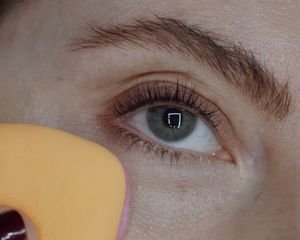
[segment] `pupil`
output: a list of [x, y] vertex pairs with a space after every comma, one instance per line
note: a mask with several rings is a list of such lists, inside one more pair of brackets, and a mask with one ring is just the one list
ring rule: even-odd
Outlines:
[[169, 142], [173, 142], [182, 140], [186, 138], [195, 130], [197, 121], [197, 117], [195, 115], [184, 109], [170, 106], [159, 106], [148, 109], [147, 116], [147, 123], [149, 128], [154, 135], [163, 140]]
[[182, 116], [183, 118], [181, 111], [177, 109], [173, 108], [170, 108], [166, 110], [164, 116], [164, 124], [169, 127], [172, 128], [180, 128], [182, 124]]

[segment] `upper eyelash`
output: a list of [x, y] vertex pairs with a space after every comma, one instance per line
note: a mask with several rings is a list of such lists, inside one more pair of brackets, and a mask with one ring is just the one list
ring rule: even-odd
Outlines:
[[116, 117], [120, 117], [135, 111], [140, 108], [146, 105], [151, 105], [158, 102], [163, 103], [176, 104], [183, 105], [187, 107], [198, 116], [204, 119], [211, 127], [216, 128], [220, 122], [218, 116], [219, 111], [217, 107], [212, 104], [197, 93], [194, 88], [189, 88], [184, 84], [179, 82], [173, 83], [165, 81], [152, 81], [150, 82], [138, 83], [132, 88], [128, 90], [123, 93], [121, 98], [116, 101], [113, 105], [112, 114]]

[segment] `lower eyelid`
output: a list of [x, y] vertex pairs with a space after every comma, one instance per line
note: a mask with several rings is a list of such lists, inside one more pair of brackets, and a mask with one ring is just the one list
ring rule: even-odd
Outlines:
[[127, 151], [143, 151], [143, 156], [148, 155], [155, 155], [155, 157], [163, 161], [168, 159], [170, 166], [176, 165], [180, 163], [185, 164], [189, 161], [206, 161], [224, 161], [234, 163], [233, 159], [230, 153], [221, 148], [217, 152], [213, 154], [198, 153], [190, 151], [186, 151], [184, 152], [179, 149], [173, 149], [166, 146], [161, 145], [157, 145], [150, 140], [144, 139], [137, 134], [124, 128], [118, 126], [114, 126], [110, 131], [111, 133], [114, 132], [115, 138], [119, 146], [123, 147]]

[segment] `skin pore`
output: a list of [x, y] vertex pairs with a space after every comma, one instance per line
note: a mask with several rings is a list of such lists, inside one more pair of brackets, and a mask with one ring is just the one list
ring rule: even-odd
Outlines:
[[[299, 239], [300, 202], [299, 197], [300, 190], [299, 177], [300, 167], [299, 132], [300, 102], [299, 96], [300, 78], [300, 5], [299, 1], [276, 1], [272, 0], [258, 1], [189, 0], [185, 1], [169, 0], [121, 0], [95, 0], [91, 1], [67, 0], [29, 0], [13, 6], [0, 21], [0, 123], [34, 123], [64, 130], [98, 143], [110, 149], [124, 164], [128, 173], [130, 184], [130, 208], [125, 240], [176, 239], [184, 240], [205, 239], [215, 240], [223, 239], [264, 240]], [[210, 128], [229, 158], [229, 162], [223, 155], [209, 156], [199, 153], [192, 156], [182, 149], [179, 159], [173, 159], [174, 155], [162, 154], [143, 146], [141, 141], [132, 141], [127, 136], [112, 134], [113, 122], [144, 139], [155, 142], [127, 121], [135, 112], [130, 112], [119, 118], [114, 118], [113, 105], [117, 100], [125, 102], [127, 90], [148, 82], [171, 83], [173, 87], [179, 82], [194, 90], [201, 98], [218, 108], [220, 123], [217, 129]], [[190, 27], [197, 26], [202, 32], [225, 40], [241, 49], [240, 54], [253, 55], [262, 68], [263, 73], [269, 73], [277, 84], [270, 96], [256, 84], [256, 90], [262, 92], [258, 98], [236, 85], [257, 79], [258, 75], [236, 74], [234, 81], [239, 84], [232, 84], [216, 66], [207, 62], [208, 55], [203, 54], [208, 45], [200, 45], [199, 36], [193, 32], [195, 47], [205, 46], [199, 59], [192, 56], [189, 48], [179, 47], [181, 37], [156, 28], [146, 34], [131, 30], [139, 23], [150, 30], [145, 21], [150, 20], [161, 24], [163, 19], [173, 19]], [[219, 64], [225, 68], [227, 63], [224, 59], [234, 53], [222, 41], [218, 44], [228, 50]], [[111, 34], [108, 30], [117, 29], [122, 25], [130, 35]], [[87, 26], [98, 26], [97, 42], [86, 41], [96, 34]], [[283, 108], [278, 115], [269, 109], [281, 97], [278, 107]], [[155, 29], [165, 38], [163, 42], [155, 36]], [[75, 51], [74, 42], [80, 47]], [[249, 73], [247, 64], [245, 72]]]

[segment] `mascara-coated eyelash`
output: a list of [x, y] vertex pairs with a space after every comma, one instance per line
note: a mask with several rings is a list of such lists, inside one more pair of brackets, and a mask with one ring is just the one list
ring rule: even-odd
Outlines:
[[[161, 156], [163, 160], [167, 155], [172, 162], [173, 159], [178, 160], [184, 155], [192, 158], [199, 159], [199, 153], [191, 153], [187, 151], [182, 151], [182, 149], [177, 149], [171, 148], [162, 144], [158, 144], [154, 141], [135, 131], [128, 126], [123, 127], [126, 122], [126, 117], [145, 107], [164, 105], [174, 106], [188, 110], [196, 116], [200, 118], [215, 132], [221, 122], [220, 111], [216, 106], [195, 91], [195, 89], [187, 86], [185, 84], [178, 81], [176, 82], [158, 81], [139, 82], [134, 86], [117, 96], [112, 102], [113, 103], [107, 105], [107, 114], [103, 115], [98, 115], [102, 120], [106, 118], [107, 129], [114, 138], [122, 142], [130, 149], [135, 145], [142, 147], [142, 150], [148, 153], [153, 152]], [[204, 153], [200, 153], [208, 158], [212, 157]]]
[[123, 93], [121, 97], [113, 104], [112, 108], [112, 112], [115, 117], [120, 117], [135, 111], [140, 108], [148, 105], [159, 104], [170, 104], [177, 105], [181, 107], [186, 108], [205, 121], [213, 128], [217, 128], [220, 122], [218, 115], [219, 110], [212, 104], [197, 93], [194, 88], [190, 88], [183, 84], [179, 82], [174, 83], [162, 81], [151, 81], [153, 82], [138, 83], [132, 88]]

